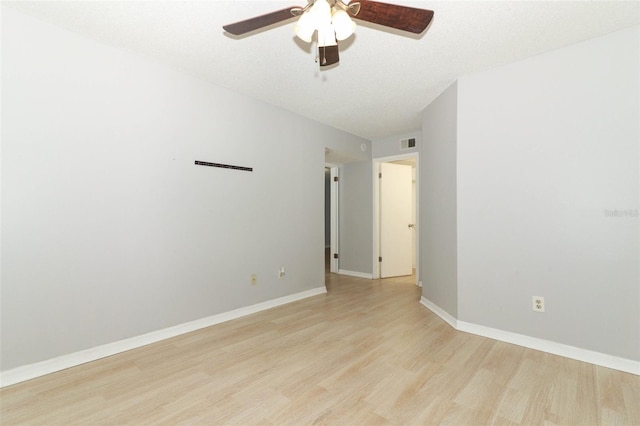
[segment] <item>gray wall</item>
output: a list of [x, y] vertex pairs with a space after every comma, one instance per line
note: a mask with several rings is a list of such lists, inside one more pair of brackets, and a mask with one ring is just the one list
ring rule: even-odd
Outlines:
[[456, 146], [457, 130], [457, 85], [454, 83], [426, 108], [423, 113], [422, 141], [420, 155], [420, 213], [419, 240], [420, 248], [419, 271], [423, 297], [434, 303], [454, 317], [458, 316], [457, 273], [457, 182], [456, 178], [457, 168]]
[[373, 215], [372, 163], [370, 160], [345, 164], [340, 167], [340, 236], [339, 249], [340, 253], [339, 268], [344, 270], [366, 274], [373, 274]]
[[[388, 137], [372, 141], [372, 154], [373, 158], [380, 158], [419, 152], [422, 142], [422, 132], [419, 130], [414, 131]], [[416, 138], [416, 147], [414, 148], [403, 150], [400, 149], [400, 141], [409, 138]]]
[[[639, 135], [639, 28], [635, 27], [482, 73], [461, 78], [458, 87], [458, 270], [459, 320], [536, 337], [634, 360], [640, 360], [640, 295], [638, 222], [639, 194], [638, 155]], [[546, 297], [546, 314], [534, 313], [530, 307], [533, 295]], [[611, 216], [606, 212], [618, 210], [622, 216]]]
[[[1, 370], [5, 370], [101, 345], [324, 285], [323, 221], [325, 145], [353, 155], [364, 155], [359, 149], [363, 139], [230, 92], [26, 16], [2, 6], [2, 137]], [[253, 173], [195, 166], [194, 159], [254, 167]], [[277, 279], [278, 267], [286, 266], [286, 278]], [[258, 275], [258, 285], [250, 286], [251, 273]]]

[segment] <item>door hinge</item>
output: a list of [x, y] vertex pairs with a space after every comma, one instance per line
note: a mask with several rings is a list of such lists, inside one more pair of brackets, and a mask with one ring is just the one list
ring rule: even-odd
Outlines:
[[339, 177], [338, 176], [334, 176], [333, 179], [334, 182], [338, 182], [339, 181]]
[[339, 254], [338, 253], [334, 253], [333, 256], [334, 259], [338, 259], [339, 258]]
[[382, 258], [381, 255], [378, 259], [379, 262], [382, 262]]
[[382, 174], [380, 171], [379, 176], [380, 180], [382, 178]]

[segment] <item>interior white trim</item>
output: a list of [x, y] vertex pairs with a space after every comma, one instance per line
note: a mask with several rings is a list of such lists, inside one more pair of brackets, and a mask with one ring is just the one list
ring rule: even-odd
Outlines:
[[420, 304], [421, 304], [430, 310], [446, 322], [455, 329], [458, 329], [457, 323], [457, 319], [423, 296], [422, 296], [420, 300]]
[[361, 272], [339, 269], [338, 272], [339, 274], [351, 276], [368, 279], [373, 279], [373, 275], [369, 273], [365, 273]]
[[58, 371], [69, 368], [129, 350], [204, 328], [292, 302], [314, 296], [326, 293], [326, 287], [322, 286], [302, 292], [286, 296], [219, 314], [156, 331], [95, 347], [6, 371], [0, 372], [0, 388], [15, 384]]
[[340, 199], [339, 194], [340, 188], [340, 184], [339, 180], [340, 170], [337, 165], [327, 163], [325, 166], [330, 168], [330, 272], [337, 273], [339, 269], [339, 258], [335, 258], [332, 254], [340, 253], [339, 240], [340, 234], [339, 221]]
[[626, 372], [640, 376], [640, 362], [593, 351], [538, 338], [488, 327], [458, 320], [424, 297], [421, 297], [420, 303], [457, 330], [528, 348], [537, 350], [556, 355]]

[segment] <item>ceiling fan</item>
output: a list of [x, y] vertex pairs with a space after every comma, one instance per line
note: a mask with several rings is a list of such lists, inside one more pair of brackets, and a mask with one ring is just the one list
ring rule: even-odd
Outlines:
[[242, 35], [296, 17], [300, 17], [294, 27], [295, 34], [302, 40], [308, 43], [312, 42], [317, 31], [318, 58], [321, 67], [333, 65], [339, 62], [338, 42], [345, 40], [353, 34], [356, 25], [352, 18], [416, 34], [421, 34], [431, 22], [434, 12], [430, 10], [415, 8], [384, 3], [371, 0], [359, 0], [352, 2], [341, 0], [308, 0], [308, 4], [304, 7], [291, 7], [223, 26], [224, 31], [237, 36]]

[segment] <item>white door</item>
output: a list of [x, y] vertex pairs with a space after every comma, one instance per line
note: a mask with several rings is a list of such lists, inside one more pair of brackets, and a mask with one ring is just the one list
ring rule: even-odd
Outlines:
[[412, 275], [412, 237], [414, 224], [412, 222], [412, 166], [387, 163], [380, 163], [380, 259], [380, 278], [408, 275]]

